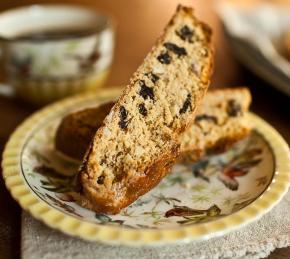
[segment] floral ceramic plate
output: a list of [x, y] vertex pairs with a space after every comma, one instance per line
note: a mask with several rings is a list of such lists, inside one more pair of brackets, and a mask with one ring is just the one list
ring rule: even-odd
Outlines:
[[63, 156], [55, 151], [53, 143], [55, 131], [62, 117], [71, 111], [85, 107], [99, 104], [116, 98], [121, 91], [113, 89], [95, 94], [73, 97], [47, 107], [38, 112], [25, 121], [13, 134], [6, 147], [3, 157], [3, 173], [7, 187], [13, 196], [25, 210], [29, 211], [34, 217], [43, 221], [48, 225], [69, 234], [81, 237], [87, 240], [95, 240], [112, 244], [145, 245], [161, 244], [180, 241], [200, 240], [223, 234], [246, 224], [258, 218], [271, 209], [283, 196], [287, 190], [290, 178], [289, 157], [289, 150], [286, 143], [274, 129], [261, 119], [250, 113], [249, 118], [255, 127], [253, 134], [233, 147], [225, 153], [217, 156], [207, 157], [195, 164], [176, 164], [171, 173], [154, 189], [123, 210], [120, 214], [112, 216], [103, 214], [97, 214], [78, 205], [70, 194], [73, 188], [73, 180], [78, 167], [78, 163]]

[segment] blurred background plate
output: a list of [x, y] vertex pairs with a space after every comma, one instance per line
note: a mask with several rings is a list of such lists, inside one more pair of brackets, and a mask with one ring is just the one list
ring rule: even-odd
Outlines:
[[227, 3], [223, 1], [217, 6], [218, 13], [222, 21], [225, 33], [234, 54], [241, 63], [257, 75], [269, 83], [280, 91], [290, 96], [290, 46], [288, 38], [290, 38], [290, 8], [283, 8], [276, 5], [262, 4], [257, 6], [243, 7]]
[[227, 30], [226, 35], [233, 50], [235, 57], [246, 67], [251, 71], [261, 78], [269, 83], [274, 87], [280, 91], [290, 96], [290, 78], [286, 75], [276, 66], [271, 62], [254, 47], [250, 44], [242, 39], [231, 36]]

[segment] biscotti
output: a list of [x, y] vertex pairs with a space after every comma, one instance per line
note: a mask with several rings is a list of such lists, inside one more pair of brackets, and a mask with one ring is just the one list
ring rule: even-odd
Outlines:
[[192, 162], [196, 161], [206, 154], [217, 153], [224, 151], [237, 141], [248, 135], [251, 130], [251, 125], [246, 115], [251, 101], [251, 94], [247, 88], [237, 88], [229, 89], [218, 89], [210, 91], [206, 96], [203, 104], [198, 111], [198, 114], [195, 118], [195, 122], [182, 136], [180, 140], [181, 144], [180, 155], [179, 160], [186, 162]]
[[174, 16], [167, 26], [164, 32], [135, 73], [120, 97], [104, 121], [104, 125], [96, 133], [83, 161], [78, 177], [79, 187], [79, 200], [82, 205], [97, 212], [115, 214], [157, 185], [160, 181], [170, 170], [179, 152], [179, 137], [194, 121], [195, 114], [205, 94], [208, 87], [212, 69], [213, 56], [211, 48], [211, 31], [206, 25], [195, 18], [191, 8], [179, 6]]
[[[182, 135], [180, 139], [181, 146], [179, 160], [186, 162], [193, 162], [199, 159], [206, 154], [216, 154], [224, 151], [239, 140], [247, 136], [251, 129], [251, 125], [246, 115], [248, 111], [251, 100], [251, 96], [249, 90], [244, 87], [242, 88], [221, 88], [208, 91], [201, 106], [200, 107], [196, 116], [195, 123], [187, 130]], [[104, 119], [114, 104], [113, 102], [109, 102], [96, 107], [84, 109], [67, 115], [61, 122], [57, 130], [55, 141], [55, 148], [68, 156], [78, 160], [82, 159], [95, 133], [102, 125]]]

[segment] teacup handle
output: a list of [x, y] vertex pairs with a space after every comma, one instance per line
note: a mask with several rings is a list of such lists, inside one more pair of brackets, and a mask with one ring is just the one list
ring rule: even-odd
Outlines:
[[[3, 96], [11, 97], [14, 96], [14, 91], [13, 87], [12, 87], [5, 82], [0, 82], [0, 95]], [[0, 42], [0, 60], [1, 66], [0, 66], [2, 70], [3, 71], [4, 71], [3, 62], [2, 64], [3, 60], [3, 42]], [[1, 37], [0, 39], [1, 41]]]

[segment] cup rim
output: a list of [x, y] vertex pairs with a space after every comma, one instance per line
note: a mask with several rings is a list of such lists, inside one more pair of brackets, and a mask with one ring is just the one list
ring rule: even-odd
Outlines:
[[[109, 28], [110, 29], [114, 31], [114, 30], [116, 26], [116, 22], [114, 18], [110, 15], [101, 11], [93, 9], [90, 9], [88, 6], [75, 4], [65, 4], [45, 3], [43, 4], [37, 4], [25, 5], [17, 7], [14, 7], [0, 12], [0, 20], [5, 15], [9, 15], [14, 14], [18, 12], [24, 11], [28, 11], [33, 9], [36, 8], [40, 10], [42, 9], [42, 11], [46, 9], [63, 9], [67, 11], [71, 11], [72, 10], [85, 12], [93, 17], [102, 19], [102, 23], [101, 26], [90, 27], [94, 29], [92, 34], [97, 34]], [[4, 41], [8, 42], [15, 41], [19, 42], [24, 41], [31, 41], [31, 39], [29, 38], [23, 38], [23, 39], [15, 37], [15, 38], [6, 36], [1, 34], [1, 31], [0, 34], [0, 41]]]

